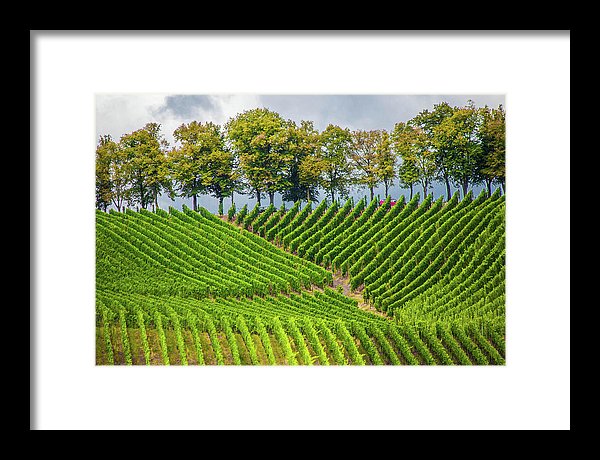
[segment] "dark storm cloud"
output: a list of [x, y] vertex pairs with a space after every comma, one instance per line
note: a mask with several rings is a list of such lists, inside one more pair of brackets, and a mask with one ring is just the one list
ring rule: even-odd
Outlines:
[[213, 96], [207, 95], [170, 95], [165, 98], [165, 103], [156, 110], [157, 113], [171, 112], [174, 116], [185, 118], [192, 118], [198, 115], [199, 111], [215, 113], [220, 112], [220, 106], [216, 102]]
[[504, 95], [260, 95], [260, 101], [263, 106], [279, 113], [285, 118], [291, 119], [297, 122], [301, 120], [313, 120], [317, 129], [322, 130], [330, 123], [353, 129], [362, 129], [366, 130], [381, 129], [391, 130], [398, 121], [406, 121], [425, 109], [431, 110], [435, 104], [445, 101], [454, 106], [465, 106], [469, 99], [473, 100], [476, 106], [481, 107], [485, 105], [496, 107], [500, 104], [504, 104]]

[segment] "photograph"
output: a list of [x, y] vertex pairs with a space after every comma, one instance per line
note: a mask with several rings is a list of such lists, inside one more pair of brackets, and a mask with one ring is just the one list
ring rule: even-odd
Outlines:
[[96, 99], [96, 365], [468, 365], [505, 365], [505, 192], [505, 95], [393, 95], [97, 94]]

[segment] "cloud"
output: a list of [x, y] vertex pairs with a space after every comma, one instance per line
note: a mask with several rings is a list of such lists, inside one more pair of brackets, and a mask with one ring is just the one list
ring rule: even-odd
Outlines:
[[227, 123], [230, 119], [247, 110], [253, 109], [258, 107], [262, 107], [259, 95], [251, 94], [240, 93], [242, 94], [223, 95], [219, 95], [217, 99], [220, 105], [221, 111], [221, 117], [218, 122], [223, 125]]
[[159, 107], [155, 110], [155, 114], [157, 115], [169, 112], [175, 117], [184, 118], [191, 118], [196, 117], [205, 112], [215, 115], [220, 111], [220, 106], [215, 96], [207, 95], [170, 95], [165, 98], [164, 104]]
[[206, 122], [210, 121], [223, 126], [231, 118], [246, 110], [262, 107], [278, 112], [282, 117], [296, 121], [313, 120], [316, 129], [322, 131], [331, 123], [354, 130], [393, 129], [395, 123], [408, 120], [424, 109], [432, 109], [435, 104], [445, 101], [452, 105], [463, 106], [471, 98], [477, 106], [504, 104], [504, 95], [282, 95], [228, 94], [193, 95], [163, 94], [143, 94], [96, 94], [96, 119], [97, 137], [108, 133], [117, 141], [123, 135], [143, 127], [146, 123], [153, 122], [160, 124], [163, 134], [170, 144], [174, 146], [173, 131], [182, 124], [193, 121]]
[[141, 128], [147, 123], [154, 122], [161, 125], [161, 130], [170, 145], [174, 145], [173, 131], [182, 124], [193, 121], [208, 122], [224, 125], [229, 119], [246, 110], [260, 106], [260, 101], [258, 95], [248, 94], [181, 95], [165, 94], [140, 94], [96, 94], [96, 138], [109, 133], [117, 142], [123, 135]]
[[270, 109], [279, 113], [285, 118], [298, 122], [303, 119], [314, 121], [316, 129], [323, 130], [330, 123], [353, 130], [358, 129], [368, 130], [381, 129], [391, 130], [398, 121], [406, 121], [425, 109], [432, 109], [435, 104], [445, 101], [451, 105], [464, 106], [470, 98], [474, 101], [476, 106], [490, 105], [496, 107], [500, 103], [504, 104], [504, 95], [499, 95], [261, 95], [259, 101]]
[[126, 134], [143, 127], [146, 123], [153, 122], [159, 122], [153, 114], [154, 111], [164, 103], [165, 95], [159, 94], [96, 94], [96, 136], [108, 134], [118, 141], [122, 135]]

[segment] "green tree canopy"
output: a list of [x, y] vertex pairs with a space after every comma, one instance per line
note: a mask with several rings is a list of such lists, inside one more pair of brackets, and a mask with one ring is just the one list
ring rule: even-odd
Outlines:
[[503, 189], [505, 186], [505, 140], [506, 136], [505, 115], [505, 110], [501, 104], [497, 109], [486, 107], [481, 109], [482, 121], [480, 132], [481, 147], [482, 151], [481, 162], [479, 166], [479, 173], [486, 184], [489, 193], [491, 196], [491, 184], [495, 182], [499, 183]]
[[314, 166], [319, 167], [320, 171], [321, 186], [330, 194], [332, 202], [335, 201], [335, 195], [336, 191], [342, 198], [347, 198], [352, 181], [353, 167], [349, 161], [349, 157], [352, 146], [352, 135], [349, 129], [344, 129], [336, 125], [329, 124], [321, 134], [321, 147], [320, 154], [315, 162]]
[[363, 130], [356, 130], [352, 132], [352, 146], [350, 152], [350, 158], [356, 174], [354, 180], [357, 185], [366, 187], [370, 193], [370, 200], [372, 201], [374, 197], [374, 188], [379, 183], [380, 179], [378, 175], [378, 152], [380, 140], [380, 132], [376, 130], [367, 131]]
[[[187, 124], [180, 125], [173, 133], [175, 139], [180, 145], [169, 152], [171, 174], [179, 192], [179, 196], [192, 197], [192, 206], [195, 211], [198, 207], [197, 200], [199, 195], [207, 191], [214, 193], [220, 188], [223, 180], [223, 174], [228, 175], [223, 169], [227, 170], [228, 156], [224, 153], [224, 138], [218, 125], [211, 122], [204, 123], [193, 121]], [[218, 172], [220, 177], [213, 179], [208, 177], [214, 172]], [[226, 166], [219, 164], [224, 161]]]
[[482, 122], [481, 114], [475, 107], [473, 101], [469, 101], [466, 107], [455, 108], [454, 113], [435, 127], [434, 134], [439, 148], [452, 153], [452, 161], [448, 163], [447, 171], [455, 186], [462, 188], [463, 197], [467, 194], [469, 186], [479, 181], [479, 167], [482, 157], [482, 150], [479, 132]]
[[254, 190], [259, 206], [261, 201], [261, 193], [268, 193], [272, 204], [274, 193], [285, 189], [288, 183], [289, 169], [293, 156], [286, 148], [289, 134], [286, 130], [288, 123], [277, 113], [265, 108], [258, 108], [245, 111], [228, 121], [226, 125], [227, 135], [236, 154], [239, 155], [241, 168], [250, 186]]
[[341, 198], [347, 198], [352, 184], [352, 176], [354, 169], [349, 160], [350, 151], [352, 147], [352, 135], [348, 128], [342, 128], [336, 125], [329, 124], [321, 134], [321, 150], [320, 154], [322, 175], [321, 173], [321, 186], [328, 191], [332, 202], [335, 201], [335, 193], [337, 192]]
[[415, 164], [409, 159], [403, 158], [399, 167], [398, 172], [398, 177], [400, 182], [400, 186], [404, 188], [409, 188], [410, 192], [410, 196], [409, 200], [413, 198], [413, 186], [419, 183], [419, 177], [418, 170]]
[[104, 135], [99, 138], [96, 150], [96, 160], [95, 164], [96, 170], [96, 207], [104, 211], [110, 206], [114, 197], [113, 186], [113, 179], [114, 163], [118, 146], [112, 139], [111, 135]]
[[392, 143], [394, 149], [402, 160], [400, 172], [402, 184], [410, 186], [412, 196], [412, 186], [416, 183], [420, 183], [423, 189], [423, 196], [426, 197], [428, 191], [436, 177], [438, 172], [438, 168], [435, 159], [435, 154], [432, 149], [427, 135], [423, 129], [419, 126], [413, 126], [410, 122], [406, 123], [400, 122], [395, 125], [392, 135]]
[[143, 128], [122, 136], [119, 143], [119, 147], [125, 158], [129, 187], [127, 195], [127, 200], [130, 205], [138, 204], [144, 210], [152, 201], [157, 208], [158, 205], [157, 198], [161, 192], [171, 190], [168, 164], [165, 149], [169, 146], [160, 132], [160, 125], [155, 123], [147, 123]]
[[454, 151], [437, 136], [438, 132], [437, 127], [454, 113], [455, 109], [446, 102], [442, 102], [438, 104], [435, 104], [432, 111], [424, 109], [406, 123], [415, 128], [419, 128], [424, 140], [427, 144], [427, 150], [433, 154], [437, 170], [436, 179], [443, 181], [446, 186], [447, 200], [451, 199], [451, 172], [454, 167]]
[[295, 202], [299, 200], [314, 201], [318, 196], [319, 178], [320, 174], [314, 174], [310, 171], [306, 171], [302, 175], [302, 167], [303, 161], [307, 165], [313, 161], [318, 153], [320, 148], [320, 139], [319, 132], [315, 129], [312, 121], [301, 120], [299, 127], [293, 121], [288, 121], [287, 125], [284, 131], [286, 139], [281, 143], [281, 147], [286, 149], [291, 156], [291, 158], [286, 179], [287, 186], [282, 192], [282, 197], [284, 201], [288, 201]]
[[389, 188], [393, 183], [393, 179], [397, 177], [396, 166], [396, 156], [392, 150], [390, 134], [385, 130], [379, 130], [379, 138], [377, 143], [376, 160], [376, 173], [379, 180], [383, 182], [385, 189], [385, 196], [389, 196]]

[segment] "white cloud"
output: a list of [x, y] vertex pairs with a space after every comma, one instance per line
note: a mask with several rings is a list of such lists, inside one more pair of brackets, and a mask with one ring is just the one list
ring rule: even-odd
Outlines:
[[156, 121], [151, 113], [164, 103], [166, 95], [162, 94], [96, 94], [96, 132], [97, 136], [109, 134], [117, 141], [122, 135], [131, 132], [140, 128], [149, 122]]
[[182, 124], [193, 121], [206, 122], [210, 121], [223, 126], [229, 119], [246, 110], [264, 106], [279, 113], [285, 118], [312, 120], [317, 128], [321, 130], [331, 123], [352, 129], [386, 129], [391, 130], [396, 122], [405, 121], [424, 109], [432, 109], [435, 103], [446, 101], [453, 105], [465, 105], [469, 99], [473, 99], [477, 106], [489, 105], [494, 106], [504, 102], [504, 95], [372, 95], [366, 96], [346, 95], [314, 95], [310, 96], [278, 95], [261, 96], [249, 93], [229, 94], [185, 95], [133, 93], [135, 94], [97, 94], [96, 99], [96, 135], [110, 134], [116, 141], [125, 134], [141, 128], [148, 122], [155, 122], [161, 124], [163, 134], [170, 145], [174, 145], [173, 131]]
[[224, 124], [231, 118], [244, 111], [261, 106], [260, 101], [260, 96], [252, 94], [236, 94], [234, 95], [216, 95], [216, 101], [218, 102], [221, 112], [219, 119], [214, 121], [215, 123]]
[[117, 141], [121, 136], [143, 127], [146, 123], [153, 122], [161, 124], [163, 134], [170, 144], [174, 144], [173, 131], [182, 124], [194, 121], [206, 122], [211, 121], [217, 124], [223, 125], [232, 117], [243, 111], [260, 106], [260, 96], [249, 94], [223, 95], [212, 95], [213, 107], [198, 106], [187, 111], [185, 116], [181, 116], [174, 110], [166, 109], [168, 94], [96, 94], [96, 137], [102, 135], [109, 134]]

